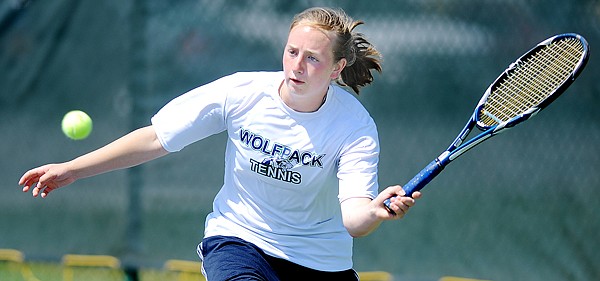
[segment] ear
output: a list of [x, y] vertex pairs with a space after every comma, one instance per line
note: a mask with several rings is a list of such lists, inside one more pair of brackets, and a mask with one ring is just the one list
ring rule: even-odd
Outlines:
[[347, 61], [345, 58], [341, 58], [336, 64], [335, 62], [334, 68], [330, 76], [330, 79], [335, 80], [333, 79], [337, 79], [340, 75], [342, 71], [345, 67], [347, 63]]

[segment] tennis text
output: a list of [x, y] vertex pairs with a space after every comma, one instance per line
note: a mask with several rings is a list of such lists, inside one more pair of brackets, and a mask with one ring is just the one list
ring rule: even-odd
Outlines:
[[250, 167], [252, 171], [261, 175], [286, 182], [297, 184], [301, 183], [302, 179], [301, 173], [291, 170], [295, 167], [300, 166], [323, 168], [323, 158], [326, 154], [320, 154], [309, 151], [301, 151], [276, 142], [248, 130], [242, 128], [240, 131], [240, 139], [242, 144], [265, 155], [265, 158], [261, 161], [250, 159]]

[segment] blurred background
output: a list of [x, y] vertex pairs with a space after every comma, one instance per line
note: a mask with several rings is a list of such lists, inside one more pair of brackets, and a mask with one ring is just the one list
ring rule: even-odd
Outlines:
[[[427, 187], [424, 196], [403, 220], [383, 224], [373, 235], [355, 240], [355, 270], [388, 270], [399, 280], [433, 280], [449, 275], [495, 280], [600, 280], [600, 159], [599, 66], [594, 47], [600, 46], [600, 1], [520, 0], [293, 1], [273, 0], [237, 1], [188, 0], [161, 1], [0, 0], [0, 144], [0, 248], [20, 249], [27, 259], [57, 261], [65, 254], [103, 254], [116, 256], [132, 267], [159, 267], [167, 259], [197, 260], [195, 249], [202, 236], [204, 219], [211, 209], [211, 203], [222, 182], [225, 135], [212, 136], [179, 152], [136, 168], [109, 173], [76, 182], [43, 200], [22, 193], [17, 181], [26, 170], [45, 163], [65, 161], [99, 147], [147, 123], [152, 115], [171, 99], [195, 87], [237, 71], [280, 70], [282, 52], [292, 15], [312, 6], [342, 7], [350, 15], [367, 23], [359, 28], [384, 54], [384, 72], [358, 97], [378, 123], [381, 144], [380, 187], [404, 183], [434, 158], [454, 139], [487, 86], [515, 59], [541, 41], [558, 33], [577, 32], [586, 38], [593, 50], [586, 70], [559, 100], [531, 121], [494, 139], [461, 157]], [[62, 134], [59, 124], [65, 112], [75, 109], [85, 110], [94, 120], [94, 132], [84, 141], [71, 141]]]

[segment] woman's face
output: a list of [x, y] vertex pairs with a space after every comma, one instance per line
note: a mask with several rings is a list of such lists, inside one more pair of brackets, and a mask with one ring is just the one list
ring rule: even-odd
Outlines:
[[[283, 68], [285, 75], [285, 79], [281, 91], [282, 97], [288, 106], [300, 111], [316, 111], [321, 104], [324, 96], [332, 79], [337, 78], [345, 65], [344, 59], [334, 63], [333, 48], [335, 33], [325, 31], [306, 25], [301, 24], [291, 29], [283, 56]], [[304, 109], [293, 108], [296, 102], [306, 105]], [[317, 108], [309, 108], [314, 104]]]

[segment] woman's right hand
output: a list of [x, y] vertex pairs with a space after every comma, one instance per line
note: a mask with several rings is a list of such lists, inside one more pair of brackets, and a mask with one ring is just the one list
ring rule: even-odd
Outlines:
[[26, 172], [19, 181], [19, 185], [23, 185], [23, 192], [29, 192], [33, 186], [32, 195], [36, 197], [41, 194], [41, 198], [45, 198], [50, 192], [59, 188], [73, 183], [76, 179], [68, 167], [70, 165], [66, 161], [65, 163], [55, 164], [49, 164], [32, 169]]

